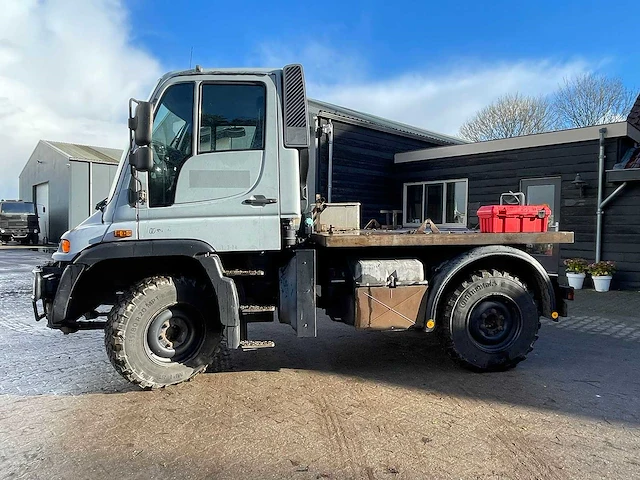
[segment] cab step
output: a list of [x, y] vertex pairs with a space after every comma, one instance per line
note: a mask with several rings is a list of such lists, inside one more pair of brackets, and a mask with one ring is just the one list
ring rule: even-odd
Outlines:
[[226, 270], [224, 273], [225, 276], [230, 277], [257, 277], [266, 275], [264, 270], [251, 270], [233, 269], [231, 270]]
[[272, 305], [241, 305], [240, 310], [242, 314], [254, 314], [271, 313], [276, 311], [276, 307]]
[[275, 347], [275, 342], [271, 341], [251, 340], [242, 340], [239, 347], [243, 351], [254, 351], [256, 350]]
[[275, 316], [274, 314], [276, 307], [272, 305], [240, 305], [241, 323], [245, 325], [248, 323], [261, 323], [265, 322], [267, 323], [275, 321]]

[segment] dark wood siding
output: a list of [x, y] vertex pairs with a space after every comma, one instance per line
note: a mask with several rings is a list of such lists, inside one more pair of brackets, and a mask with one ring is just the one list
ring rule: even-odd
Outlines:
[[[334, 130], [332, 202], [362, 202], [361, 218], [364, 224], [374, 217], [382, 223], [385, 219], [379, 212], [383, 209], [402, 209], [402, 193], [393, 181], [394, 163], [394, 154], [403, 152], [437, 146], [428, 141], [410, 138], [400, 135], [396, 135], [332, 120]], [[327, 198], [328, 158], [328, 148], [326, 135], [320, 139], [320, 159], [317, 178], [317, 191]], [[327, 122], [322, 119], [322, 124]]]
[[[592, 261], [595, 255], [595, 242], [599, 140], [517, 150], [400, 164], [396, 164], [394, 195], [401, 195], [402, 184], [407, 182], [469, 178], [469, 227], [477, 228], [478, 220], [475, 213], [480, 206], [497, 203], [501, 192], [518, 191], [520, 180], [530, 178], [560, 176], [562, 180], [561, 195], [560, 229], [575, 232], [575, 244], [562, 246], [560, 253], [561, 259], [579, 256]], [[624, 192], [606, 207], [604, 217], [602, 259], [616, 261], [620, 270], [614, 277], [613, 288], [640, 289], [640, 185], [630, 183]], [[610, 169], [632, 143], [630, 139], [608, 139], [605, 146], [606, 168]], [[588, 183], [583, 199], [572, 183], [577, 172]], [[605, 198], [615, 189], [616, 185], [606, 184]]]

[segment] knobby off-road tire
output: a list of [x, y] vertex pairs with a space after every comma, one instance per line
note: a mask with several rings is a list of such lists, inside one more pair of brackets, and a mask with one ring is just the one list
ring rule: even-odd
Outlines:
[[157, 276], [141, 281], [124, 294], [110, 312], [105, 330], [105, 344], [108, 357], [115, 368], [125, 379], [144, 388], [158, 388], [187, 381], [210, 366], [214, 371], [223, 368], [225, 351], [221, 343], [222, 329], [217, 318], [215, 305], [211, 298], [211, 293], [191, 279]]
[[526, 358], [538, 336], [540, 321], [537, 305], [527, 287], [516, 277], [507, 272], [495, 270], [482, 270], [473, 274], [448, 296], [443, 318], [439, 331], [448, 354], [461, 365], [475, 371], [501, 371], [511, 368]]

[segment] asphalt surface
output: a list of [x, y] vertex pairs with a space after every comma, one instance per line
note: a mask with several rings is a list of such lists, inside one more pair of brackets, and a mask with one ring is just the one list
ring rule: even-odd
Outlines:
[[529, 358], [509, 373], [473, 374], [453, 365], [431, 337], [422, 334], [358, 332], [322, 317], [317, 339], [297, 339], [289, 326], [273, 324], [250, 325], [250, 338], [276, 341], [277, 348], [233, 354], [234, 367], [229, 372], [200, 375], [189, 383], [149, 393], [131, 386], [115, 373], [105, 356], [101, 331], [82, 332], [66, 336], [34, 321], [30, 302], [31, 268], [48, 258], [48, 254], [14, 249], [0, 250], [0, 478], [82, 479], [87, 478], [230, 478], [291, 478], [300, 479], [341, 478], [383, 479], [418, 478], [640, 478], [640, 292], [578, 292], [569, 317], [556, 324], [544, 320], [541, 336]]

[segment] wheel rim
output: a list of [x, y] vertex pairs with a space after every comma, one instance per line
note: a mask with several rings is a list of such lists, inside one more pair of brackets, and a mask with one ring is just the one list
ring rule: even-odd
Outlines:
[[508, 348], [517, 339], [522, 328], [522, 314], [518, 306], [511, 298], [502, 296], [490, 296], [479, 300], [469, 312], [467, 320], [467, 332], [470, 338], [482, 349], [488, 352], [497, 352]]
[[176, 362], [185, 362], [196, 355], [204, 338], [203, 332], [204, 326], [200, 316], [179, 305], [175, 305], [164, 309], [154, 316], [147, 329], [145, 347], [150, 358], [161, 363]]

